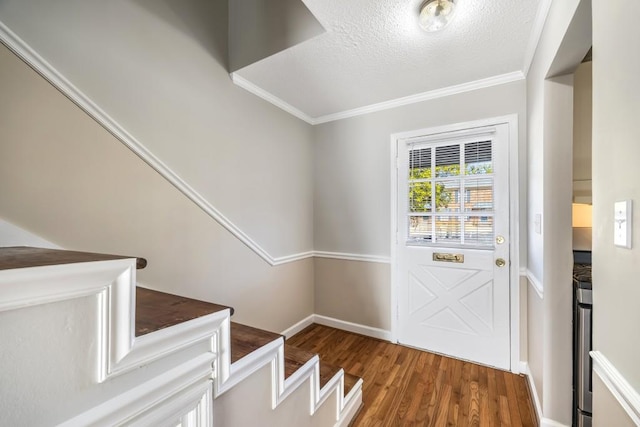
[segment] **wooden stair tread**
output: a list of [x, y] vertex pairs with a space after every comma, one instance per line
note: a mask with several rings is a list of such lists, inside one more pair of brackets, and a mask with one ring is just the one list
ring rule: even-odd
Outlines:
[[231, 337], [231, 363], [234, 363], [256, 350], [278, 339], [284, 338], [279, 334], [240, 324], [239, 323], [231, 322], [231, 329], [230, 333]]
[[233, 315], [233, 309], [229, 307], [170, 294], [140, 287], [136, 287], [136, 307], [135, 332], [136, 336], [140, 336], [182, 323], [191, 320], [224, 310], [229, 309]]
[[284, 361], [285, 371], [285, 379], [288, 378], [300, 368], [315, 356], [317, 354], [286, 344], [285, 343], [284, 351], [285, 363]]
[[349, 392], [350, 392], [360, 379], [360, 378], [354, 375], [353, 375], [346, 372], [344, 374], [344, 396], [347, 396]]
[[0, 248], [0, 270], [47, 266], [55, 265], [123, 259], [136, 258], [136, 265], [137, 269], [142, 269], [147, 265], [147, 261], [143, 258], [128, 256], [124, 256], [83, 252], [52, 249], [38, 248], [22, 246], [23, 247], [8, 247]]
[[320, 388], [322, 389], [335, 375], [339, 373], [342, 368], [332, 365], [320, 360]]

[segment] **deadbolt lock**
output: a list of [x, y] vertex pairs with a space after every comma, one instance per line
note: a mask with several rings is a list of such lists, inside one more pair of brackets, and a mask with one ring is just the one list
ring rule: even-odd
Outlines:
[[504, 267], [506, 265], [506, 261], [502, 258], [498, 258], [497, 260], [496, 258], [495, 264], [499, 267]]
[[505, 242], [505, 238], [502, 236], [497, 236], [496, 239], [496, 243], [499, 244], [503, 244]]

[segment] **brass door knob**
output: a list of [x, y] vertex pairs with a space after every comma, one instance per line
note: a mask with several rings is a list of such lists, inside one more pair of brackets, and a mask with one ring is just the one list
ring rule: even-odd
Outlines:
[[496, 258], [495, 264], [499, 267], [504, 267], [506, 265], [506, 261], [502, 258], [498, 258], [497, 260]]

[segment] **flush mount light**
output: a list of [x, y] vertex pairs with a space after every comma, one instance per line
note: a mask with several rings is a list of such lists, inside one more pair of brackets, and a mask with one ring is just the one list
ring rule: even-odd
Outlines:
[[455, 0], [427, 0], [422, 5], [420, 9], [419, 21], [421, 28], [428, 32], [434, 32], [440, 30], [446, 26], [452, 18], [455, 11]]

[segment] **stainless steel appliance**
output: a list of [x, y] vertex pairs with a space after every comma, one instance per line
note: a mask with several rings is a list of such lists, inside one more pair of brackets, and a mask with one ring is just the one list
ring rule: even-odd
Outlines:
[[592, 349], [592, 336], [593, 312], [591, 266], [591, 254], [574, 253], [574, 270], [573, 275], [574, 297], [574, 314], [573, 318], [574, 326], [573, 364], [574, 412], [573, 425], [577, 427], [591, 427], [592, 423], [592, 363], [589, 353]]

